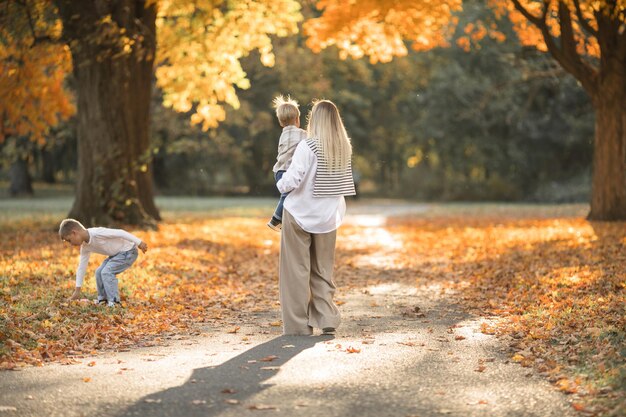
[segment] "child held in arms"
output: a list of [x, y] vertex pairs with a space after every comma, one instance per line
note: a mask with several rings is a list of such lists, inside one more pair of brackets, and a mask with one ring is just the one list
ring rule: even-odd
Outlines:
[[[300, 128], [300, 113], [298, 103], [289, 97], [285, 98], [281, 95], [275, 98], [273, 102], [276, 111], [276, 115], [280, 125], [283, 129], [279, 139], [277, 161], [273, 168], [275, 180], [277, 183], [286, 171], [291, 163], [296, 148], [299, 143], [308, 136], [306, 131]], [[274, 213], [267, 225], [274, 230], [280, 231], [282, 222], [283, 206], [284, 201], [288, 193], [282, 193]]]
[[80, 246], [80, 259], [76, 275], [76, 287], [69, 300], [76, 300], [82, 298], [81, 288], [91, 253], [96, 253], [108, 256], [96, 271], [97, 303], [111, 307], [121, 306], [119, 296], [117, 275], [128, 269], [136, 261], [138, 254], [137, 247], [145, 253], [148, 248], [145, 242], [130, 233], [123, 230], [100, 227], [86, 228], [79, 222], [73, 219], [65, 219], [60, 223], [59, 234], [62, 240], [74, 246]]

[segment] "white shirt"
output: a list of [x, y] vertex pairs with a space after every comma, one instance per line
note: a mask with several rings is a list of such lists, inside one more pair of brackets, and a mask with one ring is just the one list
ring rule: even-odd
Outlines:
[[294, 152], [298, 144], [307, 137], [307, 132], [304, 130], [294, 125], [289, 125], [284, 127], [279, 139], [277, 161], [273, 167], [273, 172], [275, 173], [281, 170], [287, 170], [291, 163]]
[[343, 196], [323, 197], [313, 197], [314, 184], [317, 167], [317, 158], [305, 141], [301, 141], [297, 147], [290, 166], [276, 186], [281, 193], [292, 191], [285, 199], [284, 208], [290, 213], [301, 228], [310, 233], [326, 233], [337, 229], [342, 223], [346, 210], [345, 200]]
[[89, 241], [81, 245], [80, 252], [80, 259], [76, 275], [76, 287], [81, 287], [86, 273], [87, 267], [91, 253], [96, 253], [109, 256], [115, 255], [121, 252], [125, 252], [130, 250], [134, 247], [139, 245], [142, 241], [132, 234], [120, 229], [113, 229], [101, 227], [87, 228], [90, 237]]

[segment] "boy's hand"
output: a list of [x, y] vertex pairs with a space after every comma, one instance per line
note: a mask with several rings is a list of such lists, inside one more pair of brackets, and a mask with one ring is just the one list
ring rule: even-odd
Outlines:
[[73, 300], [77, 300], [81, 298], [82, 298], [81, 288], [77, 287], [69, 299], [70, 301]]
[[148, 249], [148, 247], [146, 243], [142, 241], [138, 246], [138, 248], [142, 250], [145, 253]]

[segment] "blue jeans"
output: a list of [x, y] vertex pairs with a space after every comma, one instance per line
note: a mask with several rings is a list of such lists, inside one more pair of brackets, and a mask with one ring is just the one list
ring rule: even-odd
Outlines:
[[129, 268], [134, 263], [138, 256], [138, 251], [137, 247], [133, 247], [130, 251], [122, 252], [106, 258], [96, 271], [96, 281], [98, 296], [98, 301], [106, 300], [110, 302], [119, 302], [118, 280], [116, 276]]
[[[284, 201], [286, 197], [289, 193], [282, 193], [279, 200], [278, 204], [273, 215], [274, 218], [280, 221], [282, 221], [283, 208]], [[286, 171], [282, 170], [275, 172], [275, 181], [278, 182]]]

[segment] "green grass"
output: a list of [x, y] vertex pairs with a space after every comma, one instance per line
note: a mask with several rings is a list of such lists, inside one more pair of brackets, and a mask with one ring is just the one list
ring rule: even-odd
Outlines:
[[[270, 216], [278, 199], [270, 198], [258, 198], [236, 197], [231, 198], [213, 197], [156, 197], [156, 203], [159, 208], [164, 219], [168, 220], [173, 217], [182, 215], [197, 216], [239, 216], [243, 217], [260, 216]], [[60, 219], [65, 217], [70, 210], [73, 202], [73, 196], [53, 196], [55, 197], [9, 198], [0, 198], [0, 224], [16, 223], [35, 221], [41, 224], [55, 223]]]
[[[423, 203], [403, 200], [371, 199], [370, 200], [348, 201], [349, 213], [356, 214], [407, 216], [413, 217], [458, 216], [517, 218], [584, 217], [588, 211], [588, 204], [566, 204], [560, 205], [548, 204], [505, 203], [491, 202], [469, 203]], [[268, 197], [183, 197], [157, 196], [155, 200], [163, 218], [168, 221], [181, 216], [188, 217], [222, 217], [227, 216], [250, 217], [268, 217], [272, 214], [278, 198]], [[31, 197], [12, 198], [4, 196], [0, 198], [0, 225], [7, 225], [12, 223], [14, 228], [26, 227], [26, 221], [32, 226], [33, 221], [38, 224], [54, 224], [67, 215], [71, 208], [74, 198], [71, 194], [55, 195], [45, 193]]]

